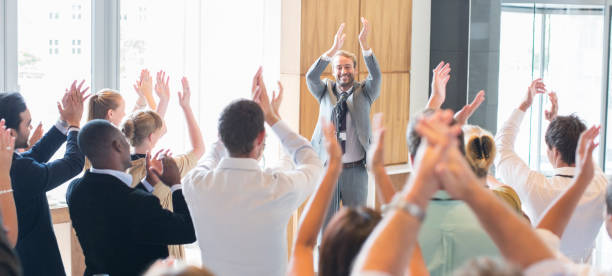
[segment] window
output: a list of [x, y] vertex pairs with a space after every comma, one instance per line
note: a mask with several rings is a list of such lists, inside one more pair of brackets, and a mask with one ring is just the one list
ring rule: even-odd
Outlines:
[[[575, 112], [588, 126], [601, 123], [601, 97], [603, 46], [603, 6], [540, 5], [534, 6], [516, 5], [503, 5], [501, 14], [500, 63], [498, 109], [498, 126], [502, 125], [512, 112], [520, 103], [529, 84], [532, 79], [543, 78], [549, 91], [555, 91], [559, 98], [559, 115], [568, 115]], [[544, 110], [549, 109], [548, 97], [537, 97], [523, 122], [517, 141], [517, 150], [522, 156], [523, 160], [529, 160], [530, 167], [551, 175], [553, 169], [547, 158], [544, 136], [548, 123], [544, 118]]]
[[[149, 69], [154, 79], [156, 71], [163, 70], [170, 76], [171, 100], [165, 118], [168, 131], [158, 144], [159, 147], [170, 148], [176, 153], [185, 152], [190, 148], [190, 144], [183, 113], [177, 103], [177, 91], [182, 90], [180, 79], [184, 76], [189, 78], [192, 94], [191, 102], [207, 146], [217, 139], [217, 119], [223, 108], [234, 99], [250, 97], [251, 80], [259, 65], [263, 65], [270, 92], [275, 86], [280, 74], [280, 0], [235, 1], [203, 1], [183, 0], [170, 2], [159, 0], [121, 1], [120, 14], [120, 91], [129, 103], [134, 103], [136, 96], [132, 87], [142, 69]], [[265, 156], [278, 156], [279, 143], [273, 135], [268, 135]], [[197, 245], [186, 246], [190, 263], [198, 264], [200, 260]], [[235, 18], [240, 18], [239, 22], [249, 22], [237, 24]], [[242, 9], [234, 9], [239, 5]]]
[[[41, 121], [45, 130], [49, 130], [59, 117], [59, 114], [53, 103], [61, 99], [65, 89], [76, 79], [80, 80], [85, 79], [87, 83], [91, 82], [90, 72], [91, 65], [90, 46], [91, 38], [90, 1], [84, 0], [77, 1], [71, 0], [49, 1], [19, 0], [18, 5], [18, 82], [21, 92], [25, 98], [33, 119], [32, 124], [34, 128]], [[58, 17], [60, 11], [69, 11], [74, 1], [85, 7], [87, 20], [80, 24], [74, 24], [71, 19]], [[69, 48], [61, 48], [68, 46], [71, 40], [74, 45], [74, 37], [86, 45], [82, 55], [72, 55]], [[54, 200], [63, 202], [65, 198], [65, 184], [61, 187], [49, 193], [51, 205]], [[57, 152], [56, 157], [63, 155], [64, 149]], [[49, 22], [46, 15], [53, 21]]]

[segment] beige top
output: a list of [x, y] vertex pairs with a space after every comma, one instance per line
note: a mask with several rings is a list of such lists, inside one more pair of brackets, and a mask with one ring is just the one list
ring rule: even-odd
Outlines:
[[[195, 153], [191, 152], [184, 154], [173, 157], [176, 163], [182, 178], [197, 165], [198, 159]], [[161, 206], [165, 209], [172, 211], [173, 210], [172, 201], [172, 194], [169, 187], [160, 182], [153, 184], [154, 189], [152, 193], [159, 198]], [[142, 179], [146, 177], [145, 159], [143, 158], [132, 161], [132, 167], [127, 170], [128, 173], [132, 175], [132, 187], [135, 187]]]

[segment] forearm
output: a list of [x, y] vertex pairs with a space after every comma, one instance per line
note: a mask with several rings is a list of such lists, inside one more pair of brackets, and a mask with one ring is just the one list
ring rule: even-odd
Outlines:
[[324, 177], [314, 194], [311, 198], [305, 210], [297, 235], [296, 242], [296, 246], [300, 246], [312, 249], [314, 249], [317, 241], [317, 237], [330, 204], [331, 199], [336, 183], [341, 171], [341, 165], [339, 161], [330, 164]]
[[[402, 210], [396, 209], [388, 212], [369, 237], [360, 252], [356, 260], [354, 271], [377, 271], [390, 273], [392, 275], [402, 275], [406, 270], [409, 264], [412, 252], [417, 243], [417, 237], [421, 222], [415, 217]], [[407, 194], [402, 195], [406, 201], [419, 206], [422, 210], [426, 210], [429, 201], [428, 197], [423, 195], [422, 188], [426, 184], [423, 180], [416, 178], [410, 185], [410, 189]]]
[[192, 151], [196, 154], [198, 160], [204, 153], [205, 151], [205, 146], [201, 132], [200, 128], [190, 106], [183, 107], [183, 109], [187, 124], [190, 139], [193, 149]]
[[[16, 245], [18, 234], [18, 224], [15, 204], [13, 194], [13, 192], [7, 192], [0, 195], [0, 210], [2, 217], [2, 222], [4, 227], [8, 232], [8, 239], [12, 248]], [[4, 179], [0, 180], [0, 190], [5, 191], [11, 191], [11, 179], [7, 175]]]
[[154, 98], [152, 93], [149, 93], [145, 95], [145, 99], [146, 103], [149, 107], [152, 110], [156, 110], [157, 106], [157, 105]]
[[439, 109], [443, 103], [442, 99], [437, 94], [432, 91], [431, 95], [426, 106], [427, 109]]
[[538, 237], [531, 227], [527, 222], [520, 218], [500, 201], [489, 191], [482, 187], [477, 183], [473, 183], [468, 197], [465, 201], [475, 213], [484, 229], [486, 230], [503, 255], [508, 261], [517, 265], [524, 269], [530, 265], [542, 260], [554, 257], [552, 253], [548, 248]]
[[582, 196], [589, 184], [589, 182], [582, 179], [576, 179], [572, 185], [554, 202], [546, 212], [544, 216], [538, 225], [537, 228], [547, 229], [559, 237], [561, 237]]
[[164, 118], [168, 107], [168, 102], [170, 102], [166, 99], [160, 99], [159, 103], [157, 107], [156, 111], [160, 117]]
[[376, 186], [376, 190], [379, 199], [382, 204], [388, 204], [392, 199], [396, 192], [391, 180], [383, 166], [378, 166], [372, 169], [375, 179]]

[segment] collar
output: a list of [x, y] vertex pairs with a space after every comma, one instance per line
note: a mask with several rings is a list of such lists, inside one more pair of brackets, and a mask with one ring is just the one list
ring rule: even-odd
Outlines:
[[432, 200], [454, 200], [446, 191], [440, 190], [433, 195]]
[[346, 91], [341, 91], [340, 86], [336, 81], [335, 89], [337, 94], [339, 95], [341, 93], [348, 93], [349, 95], [351, 94], [353, 90], [355, 85], [354, 86], [354, 82], [353, 85]]
[[140, 154], [134, 153], [136, 154], [131, 154], [131, 160], [133, 161], [138, 160], [144, 158], [146, 158], [146, 154]]
[[562, 167], [554, 169], [554, 176], [558, 176], [573, 177], [575, 173], [575, 167]]
[[117, 178], [129, 187], [131, 187], [132, 181], [132, 176], [129, 174], [121, 171], [106, 169], [96, 169], [92, 167], [90, 170], [91, 173], [104, 174], [113, 176]]
[[251, 170], [256, 170], [260, 172], [261, 168], [258, 161], [252, 158], [242, 158], [224, 157], [220, 162], [218, 166], [219, 168], [224, 169], [228, 169]]

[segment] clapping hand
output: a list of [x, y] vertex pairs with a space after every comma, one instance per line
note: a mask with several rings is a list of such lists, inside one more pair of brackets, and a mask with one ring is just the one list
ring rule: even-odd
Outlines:
[[363, 17], [361, 17], [361, 21], [363, 26], [359, 34], [359, 40], [361, 47], [362, 50], [365, 51], [370, 49], [367, 39], [368, 35], [370, 31], [370, 27], [368, 21]]
[[342, 23], [337, 31], [337, 32], [334, 37], [334, 41], [332, 46], [331, 49], [326, 52], [327, 57], [332, 57], [335, 53], [341, 49], [345, 41], [346, 36], [347, 35], [343, 33], [343, 31], [345, 27], [345, 23]]
[[468, 120], [472, 115], [484, 101], [485, 99], [485, 91], [481, 90], [476, 96], [472, 102], [472, 103], [466, 105], [460, 110], [454, 116], [458, 124], [462, 125], [466, 124]]
[[262, 73], [262, 67], [260, 67], [256, 73], [253, 79], [252, 93], [253, 99], [256, 103], [258, 103], [264, 114], [264, 118], [267, 123], [271, 126], [275, 124], [279, 119], [275, 112], [273, 107], [268, 96], [266, 87], [263, 80]]
[[183, 109], [190, 107], [190, 99], [191, 93], [189, 83], [187, 78], [183, 77], [181, 80], [182, 85], [183, 89], [183, 92], [178, 92], [179, 104]]
[[169, 101], [170, 95], [169, 80], [169, 76], [166, 76], [166, 74], [163, 70], [158, 72], [157, 72], [156, 76], [155, 91], [156, 93], [160, 99], [160, 101]]
[[553, 91], [551, 91], [548, 95], [551, 102], [551, 109], [549, 110], [545, 110], [545, 118], [550, 122], [556, 118], [558, 113], [558, 101], [557, 94]]
[[92, 94], [86, 95], [85, 94], [89, 89], [89, 87], [82, 89], [82, 87], [85, 81], [83, 80], [77, 87], [76, 80], [71, 85], [70, 89], [66, 89], [66, 91], [63, 97], [62, 102], [58, 102], [57, 105], [60, 115], [60, 119], [67, 122], [71, 126], [80, 126], [80, 121], [82, 117], [83, 113], [84, 105], [84, 101]]
[[546, 87], [544, 83], [540, 77], [532, 82], [528, 88], [527, 92], [523, 101], [519, 107], [519, 109], [520, 109], [524, 112], [532, 105], [534, 97], [538, 94], [543, 94], [547, 92]]

